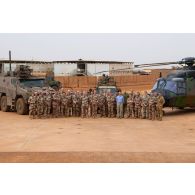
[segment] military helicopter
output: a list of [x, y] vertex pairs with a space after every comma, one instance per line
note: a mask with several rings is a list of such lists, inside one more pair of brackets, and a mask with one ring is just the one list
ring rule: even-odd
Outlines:
[[[159, 66], [164, 66], [176, 64], [179, 65], [177, 69], [172, 71], [164, 78], [160, 76], [160, 77], [155, 83], [152, 89], [151, 88], [151, 92], [157, 92], [162, 94], [165, 99], [165, 102], [164, 107], [176, 107], [182, 109], [186, 107], [195, 107], [195, 58], [193, 57], [186, 57], [187, 58], [183, 58], [181, 61], [173, 62], [168, 62], [158, 63], [146, 64], [134, 65], [135, 68], [132, 70], [136, 71], [137, 68], [141, 68]], [[127, 70], [126, 68], [124, 69], [119, 69], [122, 70]]]

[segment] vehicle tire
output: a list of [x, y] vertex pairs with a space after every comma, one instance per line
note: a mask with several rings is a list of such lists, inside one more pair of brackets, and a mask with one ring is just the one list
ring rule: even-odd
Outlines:
[[16, 110], [19, 115], [23, 115], [27, 114], [28, 110], [27, 105], [24, 100], [23, 98], [18, 98], [16, 102]]
[[8, 110], [7, 101], [7, 97], [6, 96], [2, 96], [1, 99], [1, 104], [0, 102], [1, 108], [1, 109], [3, 112], [7, 112]]

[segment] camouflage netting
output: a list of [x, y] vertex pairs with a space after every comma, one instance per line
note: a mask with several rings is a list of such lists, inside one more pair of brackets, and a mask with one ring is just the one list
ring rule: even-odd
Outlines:
[[31, 77], [32, 72], [33, 70], [29, 68], [31, 67], [24, 65], [17, 65], [15, 71], [14, 72], [14, 76], [22, 78], [27, 78]]

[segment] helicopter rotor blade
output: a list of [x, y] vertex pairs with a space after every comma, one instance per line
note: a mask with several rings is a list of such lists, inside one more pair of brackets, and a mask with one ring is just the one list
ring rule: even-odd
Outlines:
[[179, 62], [165, 62], [161, 63], [157, 63], [143, 64], [134, 65], [134, 67], [139, 68], [146, 67], [159, 66], [163, 66], [175, 64], [179, 64]]

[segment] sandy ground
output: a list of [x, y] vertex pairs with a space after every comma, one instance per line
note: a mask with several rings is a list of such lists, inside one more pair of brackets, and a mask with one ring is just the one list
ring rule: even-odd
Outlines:
[[92, 119], [70, 118], [48, 119], [38, 119], [32, 120], [25, 116], [18, 115], [15, 113], [5, 113], [0, 110], [0, 162], [195, 162], [195, 110], [176, 110], [166, 109], [166, 115], [162, 121], [154, 121], [139, 119], [112, 119], [106, 118]]

